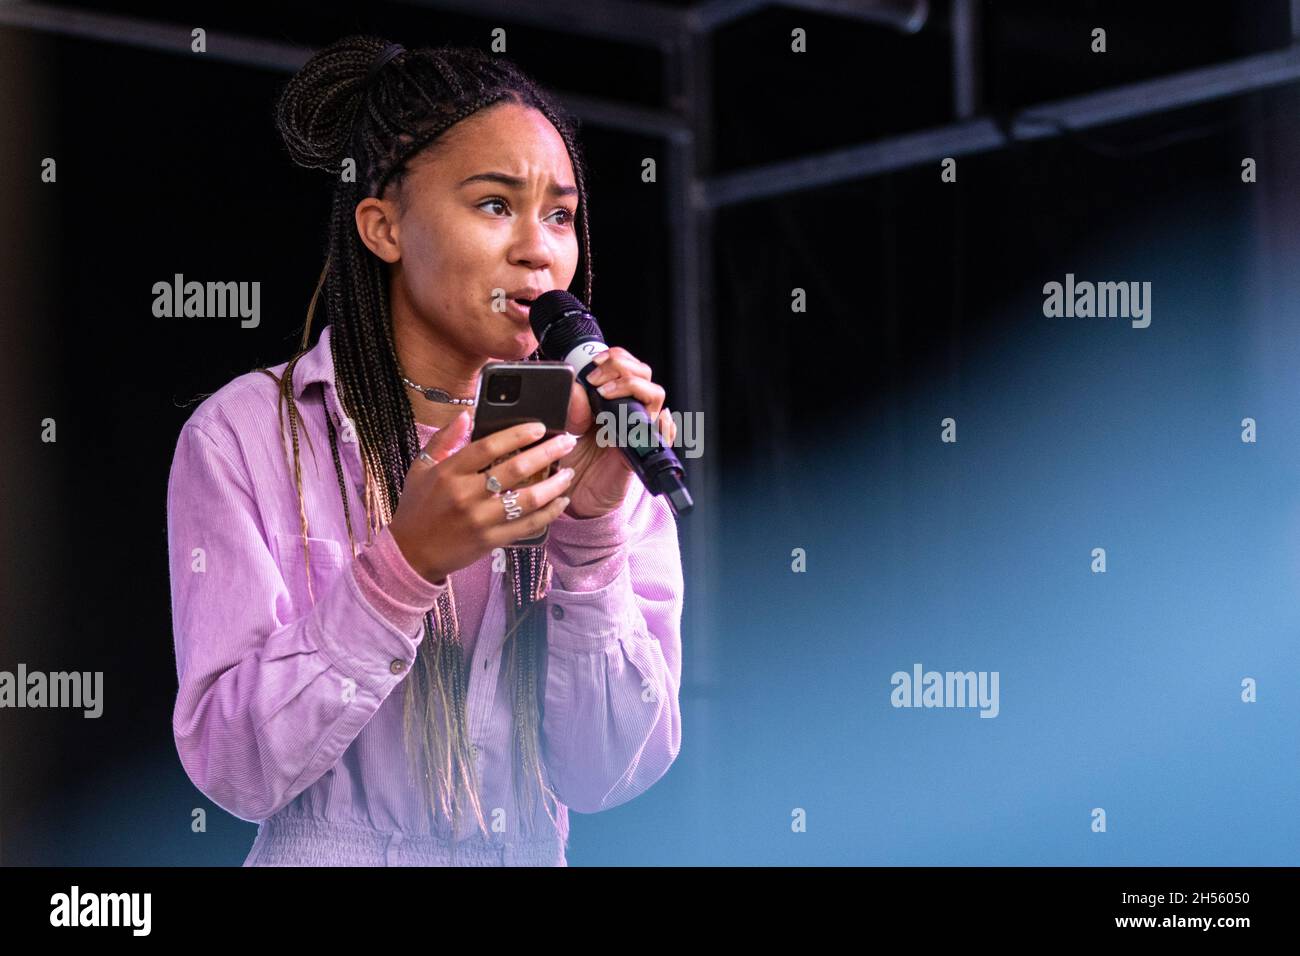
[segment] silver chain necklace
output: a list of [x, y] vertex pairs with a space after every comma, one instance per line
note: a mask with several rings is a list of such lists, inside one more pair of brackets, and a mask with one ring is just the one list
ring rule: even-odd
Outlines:
[[444, 389], [432, 387], [425, 387], [411, 381], [403, 375], [402, 379], [407, 386], [421, 393], [425, 399], [434, 402], [472, 406], [476, 404], [475, 399], [471, 398], [454, 398]]

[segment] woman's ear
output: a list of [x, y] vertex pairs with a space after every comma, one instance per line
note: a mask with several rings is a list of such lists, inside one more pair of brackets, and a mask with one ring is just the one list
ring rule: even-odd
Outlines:
[[357, 230], [362, 242], [377, 256], [387, 263], [394, 263], [400, 259], [400, 246], [396, 204], [389, 200], [383, 200], [373, 197], [368, 197], [357, 204], [354, 215]]

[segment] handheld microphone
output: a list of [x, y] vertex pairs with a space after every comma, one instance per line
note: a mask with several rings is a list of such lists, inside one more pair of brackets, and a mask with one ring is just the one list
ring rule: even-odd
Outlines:
[[577, 380], [582, 383], [596, 416], [605, 411], [630, 424], [644, 422], [644, 429], [631, 428], [630, 437], [643, 430], [649, 437], [645, 443], [630, 441], [618, 443], [621, 451], [645, 487], [653, 493], [666, 495], [675, 515], [687, 514], [693, 507], [693, 501], [683, 481], [684, 469], [671, 447], [658, 441], [658, 432], [642, 403], [631, 395], [606, 399], [586, 380], [598, 366], [592, 360], [595, 355], [608, 349], [598, 324], [582, 302], [566, 290], [552, 290], [536, 298], [529, 308], [529, 320], [543, 355], [549, 360], [564, 361], [575, 370]]

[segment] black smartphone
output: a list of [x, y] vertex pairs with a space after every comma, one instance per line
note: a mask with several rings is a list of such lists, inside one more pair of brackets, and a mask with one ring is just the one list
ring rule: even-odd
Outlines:
[[[528, 422], [541, 421], [547, 432], [539, 439], [498, 459], [479, 472], [485, 476], [494, 467], [518, 453], [542, 443], [565, 431], [572, 388], [575, 377], [572, 367], [563, 361], [527, 361], [523, 362], [492, 362], [485, 365], [480, 374], [471, 441], [476, 441], [493, 433]], [[513, 488], [517, 490], [546, 479], [557, 471], [557, 462], [552, 461], [549, 466], [516, 483]], [[513, 541], [511, 546], [536, 546], [546, 543], [549, 527], [535, 537]]]

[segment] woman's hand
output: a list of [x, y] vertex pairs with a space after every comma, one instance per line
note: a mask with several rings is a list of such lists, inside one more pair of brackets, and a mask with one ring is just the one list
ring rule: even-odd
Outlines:
[[[389, 527], [408, 563], [427, 580], [441, 584], [447, 574], [472, 564], [494, 549], [540, 533], [560, 514], [570, 499], [561, 496], [574, 473], [562, 467], [548, 479], [521, 488], [517, 487], [526, 478], [544, 469], [574, 447], [571, 436], [561, 434], [526, 451], [521, 451], [486, 472], [478, 473], [502, 456], [534, 442], [546, 432], [541, 423], [524, 423], [469, 443], [453, 454], [449, 452], [471, 427], [469, 413], [464, 413], [432, 437], [425, 449], [431, 460], [418, 456], [409, 468], [398, 507]], [[488, 474], [496, 478], [504, 491], [517, 488], [517, 503], [523, 515], [510, 521], [500, 498], [486, 489]]]
[[[560, 459], [560, 466], [574, 468], [575, 475], [567, 493], [572, 500], [565, 513], [574, 518], [596, 517], [617, 509], [623, 503], [635, 473], [618, 446], [600, 447], [596, 441], [597, 428], [590, 401], [582, 384], [574, 381], [566, 427], [567, 431], [580, 437], [572, 451]], [[664, 403], [667, 396], [663, 387], [653, 382], [651, 368], [620, 347], [612, 347], [593, 358], [599, 367], [587, 380], [601, 387], [601, 393], [606, 399], [631, 395], [643, 404], [652, 421], [657, 421], [662, 443], [671, 445], [676, 439], [676, 428]]]

